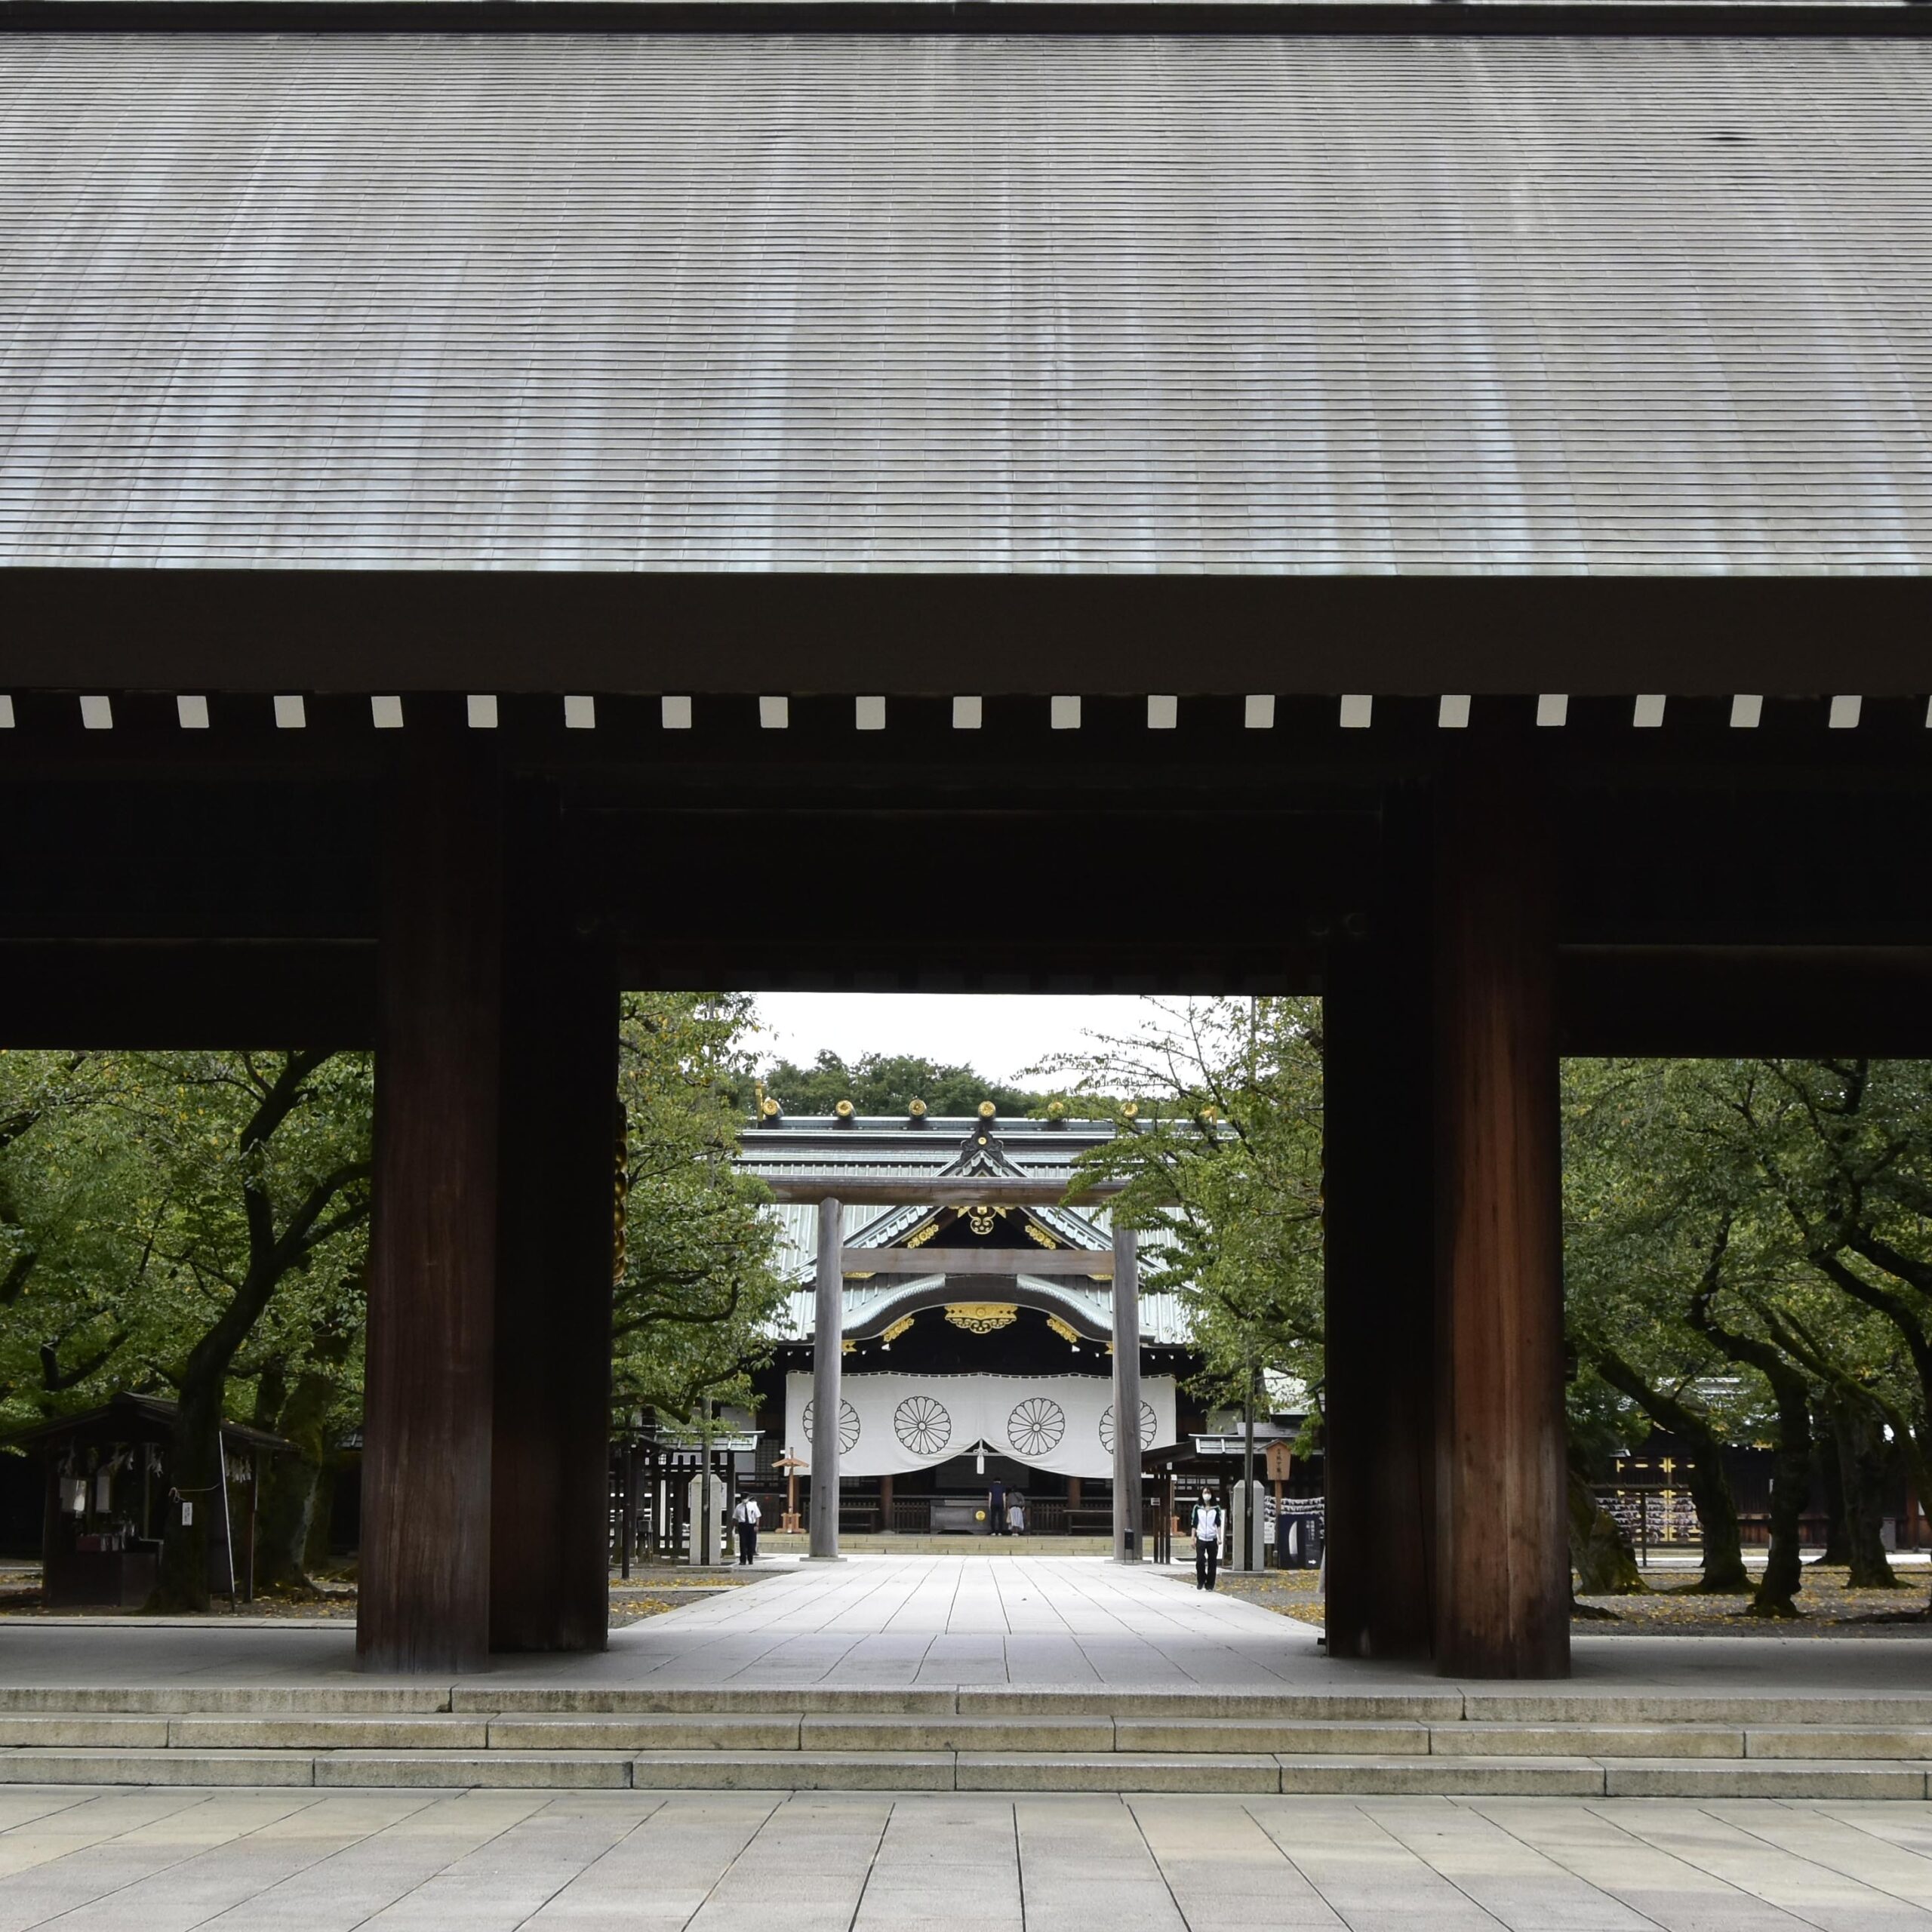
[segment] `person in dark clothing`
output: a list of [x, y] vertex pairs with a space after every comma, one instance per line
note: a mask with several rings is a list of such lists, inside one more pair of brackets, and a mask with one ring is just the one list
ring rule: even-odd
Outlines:
[[1007, 1510], [1005, 1488], [1002, 1482], [996, 1479], [992, 1483], [988, 1497], [988, 1509], [990, 1533], [996, 1537], [1007, 1534]]
[[743, 1567], [755, 1564], [758, 1531], [761, 1513], [756, 1501], [748, 1497], [740, 1497], [732, 1514], [738, 1542], [738, 1564]]
[[1192, 1513], [1197, 1587], [1211, 1591], [1215, 1588], [1223, 1526], [1222, 1511], [1211, 1495], [1204, 1491]]

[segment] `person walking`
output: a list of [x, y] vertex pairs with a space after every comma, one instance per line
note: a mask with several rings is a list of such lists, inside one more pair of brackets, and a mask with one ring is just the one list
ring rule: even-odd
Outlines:
[[1194, 1509], [1192, 1519], [1195, 1548], [1197, 1588], [1212, 1591], [1215, 1587], [1223, 1527], [1223, 1512], [1212, 1495], [1204, 1491]]
[[1008, 1532], [1008, 1510], [1006, 1491], [1004, 1484], [996, 1478], [992, 1484], [988, 1494], [988, 1509], [990, 1534], [1003, 1537]]
[[758, 1503], [749, 1496], [741, 1496], [733, 1512], [733, 1521], [736, 1530], [738, 1547], [738, 1566], [750, 1567], [755, 1564], [761, 1512]]

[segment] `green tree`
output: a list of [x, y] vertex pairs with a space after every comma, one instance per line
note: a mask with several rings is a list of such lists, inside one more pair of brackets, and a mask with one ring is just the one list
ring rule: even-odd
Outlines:
[[830, 1114], [840, 1100], [850, 1100], [859, 1115], [876, 1116], [905, 1114], [914, 1100], [921, 1100], [934, 1115], [961, 1116], [974, 1114], [983, 1101], [991, 1100], [1001, 1115], [1023, 1118], [1041, 1103], [1041, 1096], [987, 1078], [968, 1066], [941, 1064], [918, 1056], [868, 1054], [848, 1063], [829, 1050], [821, 1051], [809, 1069], [781, 1059], [767, 1068], [760, 1084], [788, 1113], [805, 1115]]
[[[1088, 1051], [1055, 1057], [1036, 1070], [1065, 1081], [1070, 1098], [1113, 1112], [1119, 1132], [1078, 1164], [1075, 1187], [1106, 1178], [1127, 1184], [1110, 1208], [1126, 1223], [1149, 1232], [1141, 1271], [1143, 1290], [1173, 1290], [1189, 1308], [1195, 1343], [1206, 1359], [1199, 1386], [1216, 1399], [1244, 1401], [1257, 1371], [1278, 1370], [1313, 1388], [1321, 1368], [1321, 1051], [1318, 1003], [1300, 999], [1257, 998], [1150, 1004], [1149, 1020], [1137, 1035], [1099, 1037]], [[1109, 1097], [1122, 1093], [1142, 1097], [1124, 1103]]]
[[[192, 1512], [168, 1511], [156, 1605], [176, 1610], [206, 1607], [210, 1538], [220, 1524], [220, 1425], [243, 1383], [299, 1378], [318, 1331], [358, 1326], [369, 1175], [370, 1067], [368, 1056], [318, 1051], [9, 1057], [8, 1118], [20, 1119], [19, 1094], [33, 1096], [32, 1127], [5, 1150], [4, 1182], [16, 1258], [32, 1257], [18, 1296], [5, 1373], [11, 1399], [52, 1414], [96, 1402], [116, 1387], [173, 1392], [179, 1404], [168, 1484]], [[39, 1357], [39, 1385], [28, 1395], [19, 1357], [29, 1345]]]
[[744, 1399], [750, 1374], [768, 1358], [786, 1287], [774, 1263], [780, 1228], [762, 1210], [770, 1196], [761, 1183], [735, 1168], [755, 1020], [749, 1001], [736, 995], [627, 995], [621, 1020], [620, 1082], [627, 1134], [624, 1253], [614, 1298], [614, 1395], [620, 1412], [647, 1406], [681, 1423], [696, 1419], [704, 1398]]

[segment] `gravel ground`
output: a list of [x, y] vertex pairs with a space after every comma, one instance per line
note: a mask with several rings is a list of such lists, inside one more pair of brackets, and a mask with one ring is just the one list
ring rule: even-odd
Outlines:
[[[743, 1587], [749, 1580], [709, 1577], [687, 1583], [670, 1578], [614, 1586], [610, 1601], [611, 1628], [616, 1629], [688, 1605], [724, 1590]], [[356, 1614], [356, 1592], [352, 1586], [325, 1584], [320, 1600], [263, 1597], [238, 1606], [238, 1614], [253, 1619], [352, 1622]], [[138, 1617], [139, 1611], [119, 1612], [105, 1606], [50, 1611], [42, 1604], [37, 1587], [0, 1588], [0, 1618], [28, 1617], [56, 1620], [67, 1617], [96, 1618], [122, 1614]], [[225, 1599], [218, 1598], [208, 1614], [212, 1620], [230, 1615]]]
[[[1658, 1581], [1644, 1596], [1580, 1598], [1584, 1610], [1607, 1614], [1578, 1617], [1574, 1626], [1582, 1635], [1893, 1636], [1932, 1638], [1932, 1623], [1874, 1623], [1866, 1620], [1922, 1609], [1927, 1603], [1924, 1571], [1907, 1571], [1897, 1590], [1850, 1590], [1844, 1569], [1807, 1564], [1797, 1603], [1801, 1617], [1795, 1623], [1746, 1616], [1748, 1596], [1706, 1596], [1688, 1592], [1683, 1580]], [[1317, 1627], [1324, 1620], [1322, 1600], [1315, 1594], [1314, 1572], [1291, 1571], [1235, 1576], [1223, 1571], [1219, 1589]]]

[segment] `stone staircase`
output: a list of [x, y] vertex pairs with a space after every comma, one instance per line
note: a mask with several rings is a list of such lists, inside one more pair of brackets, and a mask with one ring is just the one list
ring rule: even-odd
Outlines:
[[0, 1688], [0, 1783], [34, 1784], [973, 1791], [1926, 1798], [1932, 1795], [1932, 1697], [1629, 1694], [1519, 1687], [1306, 1694], [967, 1689], [691, 1690], [503, 1686], [480, 1678], [444, 1688], [358, 1683], [313, 1687]]

